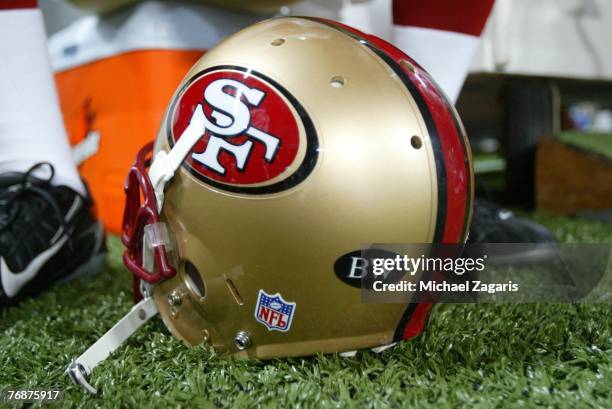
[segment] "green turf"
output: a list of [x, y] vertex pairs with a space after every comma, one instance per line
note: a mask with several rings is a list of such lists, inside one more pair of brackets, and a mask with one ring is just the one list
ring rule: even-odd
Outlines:
[[474, 173], [480, 176], [481, 175], [487, 173], [499, 173], [504, 171], [506, 167], [506, 162], [505, 158], [501, 155], [497, 153], [493, 153], [473, 152]]
[[589, 151], [591, 151], [606, 157], [612, 160], [612, 134], [592, 133], [583, 133], [572, 131], [567, 131], [561, 133], [558, 137], [561, 141]]
[[[112, 241], [109, 271], [91, 282], [75, 282], [47, 293], [0, 314], [0, 387], [31, 389], [55, 388], [65, 390], [63, 406], [119, 408], [124, 407], [301, 407], [324, 408], [349, 407], [525, 407], [612, 408], [612, 308], [609, 304], [587, 305], [439, 305], [434, 310], [426, 332], [419, 338], [379, 355], [362, 351], [354, 358], [341, 358], [335, 355], [267, 362], [239, 361], [218, 356], [209, 347], [187, 348], [168, 334], [159, 320], [152, 321], [113, 356], [95, 370], [92, 382], [104, 392], [98, 396], [91, 396], [72, 384], [62, 372], [67, 363], [85, 349], [127, 311], [131, 306], [130, 279], [120, 264], [118, 241]], [[612, 230], [609, 225], [542, 216], [536, 219], [552, 228], [562, 240], [574, 242], [612, 242]]]

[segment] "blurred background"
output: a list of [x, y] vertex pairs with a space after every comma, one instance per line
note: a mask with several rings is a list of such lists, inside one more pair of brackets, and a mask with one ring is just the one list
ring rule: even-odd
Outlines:
[[[460, 94], [456, 105], [468, 133], [474, 154], [477, 179], [477, 195], [509, 206], [537, 210], [552, 214], [569, 215], [612, 221], [612, 45], [612, 2], [607, 0], [497, 0], [470, 66], [469, 74]], [[336, 19], [386, 39], [392, 40], [392, 0], [311, 0], [295, 2], [260, 14], [262, 19], [274, 15], [315, 15]], [[105, 3], [132, 3], [133, 0], [89, 1], [89, 10], [78, 8], [64, 0], [41, 0], [40, 5], [43, 11], [49, 36], [60, 33], [76, 21], [91, 18], [93, 10], [105, 12]], [[113, 192], [100, 205], [103, 218], [118, 218], [110, 209], [119, 197]], [[122, 168], [111, 182], [93, 182], [118, 184], [125, 173]], [[70, 134], [74, 144], [85, 137]], [[100, 196], [98, 187], [94, 185], [94, 195]]]

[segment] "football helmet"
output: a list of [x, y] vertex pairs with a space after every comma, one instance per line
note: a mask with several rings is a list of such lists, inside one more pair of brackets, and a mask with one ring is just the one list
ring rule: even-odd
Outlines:
[[[431, 303], [362, 303], [360, 279], [367, 271], [359, 268], [361, 249], [373, 243], [464, 243], [471, 214], [473, 176], [470, 152], [464, 129], [452, 105], [428, 74], [408, 56], [385, 41], [336, 22], [313, 18], [284, 17], [263, 21], [232, 36], [204, 55], [189, 71], [171, 100], [156, 140], [141, 149], [125, 183], [127, 200], [123, 225], [124, 260], [144, 298], [115, 332], [122, 338], [139, 325], [157, 311], [172, 334], [191, 346], [206, 342], [225, 354], [262, 359], [381, 348], [418, 335], [423, 329]], [[73, 363], [72, 376], [83, 382], [95, 364], [117, 346], [111, 342]]]

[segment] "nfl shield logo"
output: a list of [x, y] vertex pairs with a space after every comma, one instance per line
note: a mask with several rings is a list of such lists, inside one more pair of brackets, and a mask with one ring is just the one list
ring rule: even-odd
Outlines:
[[286, 332], [290, 329], [291, 324], [296, 305], [296, 302], [288, 302], [284, 300], [282, 296], [278, 293], [271, 295], [260, 289], [255, 311], [255, 316], [256, 320], [266, 326], [269, 331], [274, 330]]

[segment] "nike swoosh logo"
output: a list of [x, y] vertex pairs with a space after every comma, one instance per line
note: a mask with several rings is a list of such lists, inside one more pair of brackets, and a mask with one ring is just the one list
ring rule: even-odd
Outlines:
[[33, 279], [44, 264], [59, 251], [67, 239], [67, 235], [63, 237], [32, 260], [28, 266], [21, 272], [17, 274], [13, 273], [6, 264], [5, 260], [0, 256], [0, 273], [1, 281], [4, 292], [8, 297], [12, 297], [17, 294], [20, 289], [28, 282]]
[[[0, 279], [4, 292], [8, 297], [12, 297], [18, 293], [21, 288], [34, 278], [43, 265], [58, 252], [67, 240], [69, 236], [65, 235], [60, 238], [52, 245], [44, 251], [37, 255], [28, 265], [25, 269], [18, 273], [12, 272], [5, 262], [4, 258], [0, 257]], [[82, 199], [77, 194], [70, 208], [66, 214], [66, 221], [69, 221], [74, 215], [82, 203]], [[60, 227], [52, 239], [53, 242], [63, 231], [63, 227]]]

